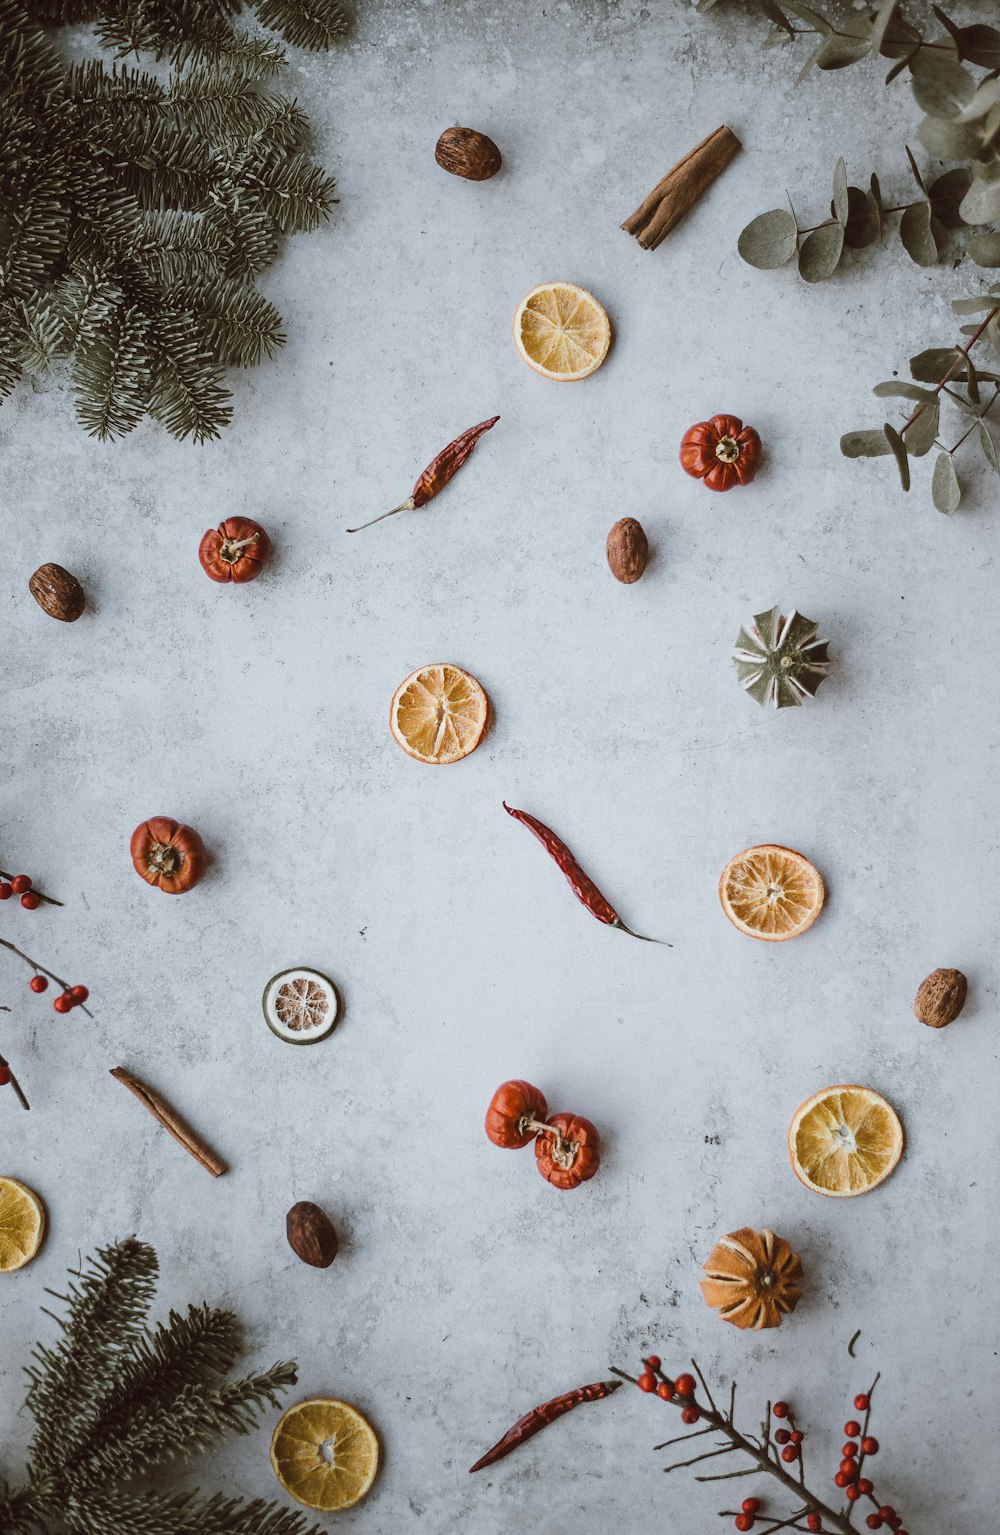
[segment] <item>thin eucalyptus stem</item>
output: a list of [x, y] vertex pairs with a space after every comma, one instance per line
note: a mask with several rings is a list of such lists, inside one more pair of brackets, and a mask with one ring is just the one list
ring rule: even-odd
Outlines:
[[1000, 396], [1000, 386], [994, 386], [994, 393], [988, 404], [974, 419], [968, 428], [952, 447], [944, 450], [952, 455], [960, 448], [982, 420], [987, 416]]
[[[956, 346], [956, 358], [932, 390], [932, 396], [940, 394], [962, 366], [970, 361], [969, 354], [986, 330], [989, 324], [1000, 311], [1000, 304], [990, 309], [985, 318], [968, 340], [965, 346]], [[911, 414], [900, 429], [899, 437], [904, 437], [906, 432], [920, 416], [927, 407], [927, 401], [922, 401]]]

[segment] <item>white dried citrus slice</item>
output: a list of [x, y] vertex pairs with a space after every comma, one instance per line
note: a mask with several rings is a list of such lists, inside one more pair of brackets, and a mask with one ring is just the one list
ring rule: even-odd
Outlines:
[[522, 299], [515, 314], [513, 327], [514, 341], [520, 356], [532, 369], [544, 377], [559, 381], [578, 381], [599, 369], [607, 354], [611, 339], [610, 321], [602, 305], [585, 289], [569, 282], [554, 282], [537, 286]]
[[300, 1402], [287, 1410], [276, 1425], [270, 1447], [270, 1461], [280, 1484], [294, 1499], [314, 1510], [329, 1512], [351, 1508], [369, 1491], [379, 1466], [379, 1445], [373, 1429], [360, 1412], [348, 1403], [336, 1399], [318, 1398]]
[[291, 1043], [311, 1043], [328, 1035], [336, 1024], [339, 1012], [339, 996], [333, 983], [319, 972], [306, 968], [295, 968], [278, 973], [269, 980], [263, 993], [262, 1004], [267, 1024], [277, 1036]]
[[411, 757], [429, 764], [453, 763], [469, 755], [479, 744], [486, 730], [489, 710], [487, 695], [477, 680], [461, 668], [447, 662], [419, 668], [403, 681], [392, 698], [390, 710], [390, 728], [394, 739]]
[[23, 1267], [35, 1257], [41, 1245], [45, 1228], [45, 1211], [39, 1196], [24, 1184], [13, 1178], [2, 1176], [0, 1180], [0, 1273], [13, 1272]]
[[827, 1088], [813, 1095], [795, 1111], [788, 1134], [789, 1153], [796, 1176], [811, 1190], [833, 1197], [852, 1197], [875, 1188], [893, 1171], [902, 1154], [904, 1139], [902, 1126], [892, 1105], [874, 1090], [856, 1085], [840, 1085]]
[[722, 873], [719, 888], [720, 902], [728, 918], [740, 931], [763, 941], [778, 942], [798, 936], [811, 926], [821, 911], [825, 897], [824, 884], [818, 871], [803, 855], [779, 845], [759, 845], [745, 850], [731, 860]]

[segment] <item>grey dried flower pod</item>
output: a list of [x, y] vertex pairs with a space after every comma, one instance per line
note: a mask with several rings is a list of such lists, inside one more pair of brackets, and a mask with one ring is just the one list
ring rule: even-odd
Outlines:
[[769, 703], [776, 708], [800, 705], [805, 696], [814, 696], [830, 669], [829, 642], [816, 639], [818, 625], [793, 609], [786, 619], [777, 607], [755, 616], [749, 628], [741, 628], [732, 657], [742, 688], [761, 705]]

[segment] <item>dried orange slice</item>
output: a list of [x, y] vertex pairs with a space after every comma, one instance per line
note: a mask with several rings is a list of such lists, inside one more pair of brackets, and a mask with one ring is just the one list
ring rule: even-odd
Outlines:
[[831, 1086], [813, 1095], [796, 1110], [789, 1129], [788, 1146], [793, 1169], [802, 1183], [816, 1192], [833, 1197], [852, 1197], [877, 1187], [893, 1170], [902, 1156], [904, 1137], [901, 1122], [889, 1102], [872, 1089], [854, 1085]]
[[390, 711], [390, 728], [394, 739], [410, 756], [425, 763], [440, 764], [455, 762], [467, 756], [479, 745], [486, 728], [489, 708], [487, 695], [477, 680], [461, 668], [446, 662], [419, 668], [401, 683], [392, 700]]
[[302, 1401], [287, 1410], [276, 1425], [270, 1447], [270, 1461], [280, 1484], [291, 1496], [304, 1505], [317, 1511], [337, 1511], [352, 1507], [369, 1491], [378, 1469], [379, 1447], [375, 1432], [359, 1411], [349, 1404], [338, 1399], [319, 1398]]
[[748, 849], [733, 858], [723, 871], [719, 887], [720, 902], [727, 916], [740, 931], [764, 941], [777, 942], [797, 936], [807, 930], [820, 914], [825, 898], [824, 884], [818, 871], [803, 855], [779, 845], [759, 845]]
[[269, 979], [263, 994], [262, 1003], [265, 1019], [272, 1032], [285, 1041], [298, 1044], [314, 1042], [327, 1036], [338, 1022], [340, 1003], [338, 991], [330, 979], [316, 970], [300, 967], [280, 972]]
[[607, 314], [599, 302], [585, 289], [569, 282], [555, 282], [537, 286], [521, 300], [514, 317], [514, 341], [521, 358], [536, 372], [547, 378], [559, 381], [574, 381], [590, 376], [603, 362], [610, 346], [611, 328]]
[[45, 1228], [45, 1211], [39, 1196], [15, 1178], [0, 1176], [0, 1273], [13, 1272], [23, 1267], [35, 1257], [41, 1245]]

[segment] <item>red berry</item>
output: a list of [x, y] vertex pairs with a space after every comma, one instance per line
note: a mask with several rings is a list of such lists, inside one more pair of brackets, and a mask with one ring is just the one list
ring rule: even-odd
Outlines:
[[849, 1420], [844, 1426], [844, 1432], [847, 1437], [855, 1438], [861, 1435], [861, 1426], [856, 1420]]
[[873, 1484], [869, 1478], [861, 1478], [857, 1484], [860, 1492], [865, 1496], [871, 1495], [873, 1488]]
[[862, 1495], [857, 1485], [853, 1484], [849, 1484], [845, 1490], [845, 1495], [849, 1502], [854, 1503], [860, 1499]]
[[822, 1523], [821, 1516], [815, 1512], [810, 1512], [807, 1516], [806, 1521], [807, 1529], [812, 1532], [820, 1532], [822, 1529]]
[[879, 1452], [879, 1443], [877, 1439], [869, 1436], [861, 1440], [861, 1450], [864, 1456], [873, 1456]]
[[777, 1430], [774, 1435], [776, 1442], [780, 1445], [784, 1445], [790, 1442], [791, 1438], [790, 1431], [782, 1428]]
[[858, 1452], [858, 1444], [853, 1440], [849, 1440], [842, 1446], [842, 1455], [847, 1458], [851, 1458], [857, 1456]]
[[7, 882], [0, 882], [0, 900], [5, 900], [10, 899], [14, 892], [11, 884]]
[[846, 1458], [840, 1461], [839, 1469], [845, 1476], [852, 1480], [858, 1476], [858, 1469], [857, 1465], [853, 1459]]
[[682, 1397], [693, 1397], [696, 1391], [696, 1382], [693, 1376], [687, 1372], [676, 1377], [675, 1388], [678, 1395]]
[[649, 1371], [645, 1371], [639, 1377], [637, 1383], [640, 1390], [648, 1393], [654, 1391], [656, 1386], [656, 1381], [654, 1375]]
[[774, 1403], [772, 1407], [772, 1411], [773, 1415], [779, 1418], [786, 1418], [789, 1414], [789, 1405], [786, 1401], [781, 1400]]
[[668, 1381], [662, 1381], [657, 1386], [656, 1390], [659, 1397], [664, 1400], [670, 1400], [674, 1394], [673, 1385]]
[[8, 1066], [0, 1066], [0, 1086], [7, 1085], [12, 1081], [12, 1074]]
[[792, 1444], [788, 1444], [782, 1449], [781, 1454], [782, 1460], [789, 1463], [793, 1462], [798, 1458], [799, 1452], [798, 1447]]
[[[661, 1363], [660, 1357], [656, 1355], [650, 1355], [645, 1362], [649, 1369], [655, 1371], [660, 1369]], [[86, 1000], [88, 994], [86, 992], [80, 1000]]]
[[20, 896], [20, 903], [24, 909], [33, 910], [37, 908], [40, 904], [40, 896], [35, 892], [30, 890]]
[[742, 1532], [751, 1531], [754, 1527], [755, 1521], [752, 1514], [744, 1513], [740, 1513], [735, 1518], [734, 1523], [736, 1529]]
[[19, 894], [30, 891], [32, 887], [32, 878], [26, 875], [18, 875], [13, 878], [11, 882], [11, 887], [14, 893]]
[[741, 1507], [743, 1512], [751, 1514], [758, 1512], [760, 1505], [759, 1499], [755, 1497], [747, 1497], [742, 1502]]
[[884, 1523], [893, 1524], [897, 1519], [896, 1510], [891, 1506], [887, 1505], [879, 1508], [878, 1511]]
[[838, 1471], [834, 1478], [834, 1482], [837, 1487], [843, 1489], [848, 1486], [848, 1479], [843, 1472]]
[[55, 998], [52, 1005], [54, 1010], [61, 1014], [65, 1014], [72, 1010], [73, 1003], [72, 999], [65, 992]]
[[854, 1405], [857, 1410], [863, 1412], [868, 1410], [870, 1406], [870, 1398], [868, 1394], [860, 1393], [854, 1397]]
[[83, 985], [76, 985], [71, 988], [71, 994], [77, 1003], [85, 1003], [89, 997], [89, 989]]
[[48, 981], [44, 975], [36, 974], [29, 982], [29, 986], [32, 991], [37, 994], [43, 993], [48, 988]]
[[791, 1434], [791, 1441], [793, 1444], [800, 1445], [804, 1440], [805, 1434], [799, 1430], [793, 1430]]
[[873, 1513], [868, 1515], [865, 1522], [868, 1528], [872, 1530], [876, 1530], [882, 1527], [883, 1521], [879, 1513]]
[[681, 1412], [681, 1419], [685, 1424], [690, 1425], [696, 1423], [700, 1420], [700, 1411], [695, 1407], [685, 1407]]

